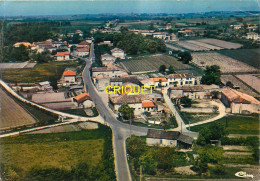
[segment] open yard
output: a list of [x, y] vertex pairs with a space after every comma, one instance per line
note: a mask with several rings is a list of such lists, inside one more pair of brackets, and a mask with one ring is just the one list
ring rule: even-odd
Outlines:
[[0, 155], [0, 160], [2, 167], [1, 169], [4, 180], [30, 180], [96, 180], [115, 180], [115, 179], [111, 132], [109, 128], [102, 126], [99, 129], [93, 130], [70, 132], [64, 133], [34, 134], [9, 137], [0, 139], [1, 146]]
[[[227, 127], [226, 128], [230, 135], [231, 134], [247, 134], [258, 135], [260, 130], [259, 116], [257, 115], [231, 115], [224, 117], [216, 121], [214, 121], [222, 124], [226, 126], [226, 122], [227, 123]], [[205, 124], [192, 127], [191, 126], [191, 131], [193, 131], [198, 132], [201, 128], [209, 126], [210, 124], [214, 124], [214, 122], [210, 122], [212, 123], [207, 123]]]
[[237, 60], [220, 54], [215, 52], [206, 52], [204, 53], [192, 53], [193, 60], [191, 61], [199, 66], [203, 67], [207, 66], [216, 65], [220, 66], [221, 72], [224, 73], [246, 72], [256, 72], [260, 70], [252, 66], [246, 64]]
[[21, 69], [5, 69], [1, 70], [2, 74], [2, 79], [7, 82], [10, 83], [31, 83], [49, 80], [54, 79], [60, 79], [65, 68], [70, 67], [77, 67], [77, 63], [71, 61], [68, 61], [64, 62], [53, 62], [38, 64], [33, 68]]
[[158, 71], [158, 70], [161, 65], [166, 65], [167, 68], [169, 68], [169, 66], [173, 66], [174, 70], [192, 69], [192, 67], [190, 65], [184, 64], [172, 56], [170, 56], [159, 54], [155, 54], [157, 55], [138, 57], [138, 58], [134, 60], [122, 61], [120, 64], [129, 72], [134, 73], [132, 74], [139, 73], [153, 72]]
[[0, 129], [6, 128], [17, 127], [25, 125], [29, 125], [34, 123], [36, 122], [34, 118], [18, 104], [1, 89], [0, 90], [1, 99], [0, 97], [1, 109], [1, 114], [0, 125]]
[[238, 60], [254, 67], [260, 69], [260, 49], [240, 49], [238, 50], [222, 50], [217, 52], [219, 53], [232, 58]]
[[219, 114], [217, 113], [195, 113], [181, 112], [181, 115], [183, 119], [184, 123], [188, 125], [190, 120], [190, 124], [203, 121], [209, 119], [210, 119], [217, 116]]

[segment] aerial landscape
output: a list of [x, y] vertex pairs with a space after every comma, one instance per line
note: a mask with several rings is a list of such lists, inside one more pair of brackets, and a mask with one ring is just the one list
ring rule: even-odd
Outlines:
[[252, 0], [203, 1], [197, 0], [175, 0], [171, 1], [157, 0], [151, 1], [143, 0], [127, 1], [129, 0], [57, 1], [42, 0], [28, 1], [5, 0], [0, 2], [0, 140], [0, 180], [7, 181], [115, 181], [125, 181], [226, 180], [260, 180], [259, 146], [260, 116], [260, 11], [258, 1]]

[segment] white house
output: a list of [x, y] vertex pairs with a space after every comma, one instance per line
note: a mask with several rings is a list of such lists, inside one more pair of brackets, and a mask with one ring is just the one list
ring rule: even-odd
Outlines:
[[143, 85], [148, 87], [150, 86], [154, 86], [154, 88], [163, 87], [164, 87], [168, 86], [168, 82], [166, 78], [162, 77], [164, 78], [151, 78], [140, 80], [140, 81]]
[[193, 142], [193, 138], [190, 137], [182, 134], [182, 133], [175, 131], [165, 131], [161, 130], [149, 129], [147, 133], [146, 141], [147, 145], [152, 146], [156, 145], [163, 146], [175, 147], [180, 145], [186, 148], [190, 148], [191, 147]]
[[[123, 70], [120, 68], [116, 66], [110, 66], [108, 67], [96, 67], [92, 68], [92, 74], [93, 78], [99, 75], [100, 74], [104, 74], [111, 78], [114, 77], [121, 77], [125, 75], [127, 75], [127, 73]], [[108, 63], [107, 65], [109, 65]]]
[[259, 40], [260, 40], [260, 38], [259, 34], [254, 32], [249, 32], [251, 33], [247, 33], [246, 39]]
[[59, 61], [63, 61], [70, 60], [70, 53], [68, 52], [56, 52], [58, 53], [54, 56], [56, 56], [56, 60]]
[[66, 86], [71, 84], [75, 84], [76, 82], [76, 73], [74, 71], [70, 70], [67, 70], [63, 72], [62, 78], [63, 86]]
[[99, 92], [100, 91], [105, 91], [106, 87], [110, 85], [110, 80], [109, 76], [108, 76], [105, 74], [101, 74], [97, 75], [97, 76], [93, 78], [93, 81], [95, 85]]
[[156, 38], [164, 40], [170, 40], [170, 35], [168, 33], [164, 32], [155, 32], [157, 33], [153, 33], [153, 38]]
[[89, 55], [89, 47], [86, 47], [82, 48], [78, 48], [74, 50], [73, 54], [74, 56], [83, 57]]
[[124, 59], [125, 59], [125, 55], [124, 51], [118, 48], [115, 48], [111, 50], [112, 57], [113, 56], [117, 58]]
[[168, 81], [168, 85], [171, 86], [175, 87], [179, 86], [188, 85], [195, 85], [196, 80], [195, 76], [187, 74], [170, 74], [166, 76], [166, 77]]
[[106, 54], [101, 55], [101, 58], [102, 64], [106, 66], [107, 64], [111, 62], [114, 63], [116, 59], [115, 57], [111, 55], [106, 53]]

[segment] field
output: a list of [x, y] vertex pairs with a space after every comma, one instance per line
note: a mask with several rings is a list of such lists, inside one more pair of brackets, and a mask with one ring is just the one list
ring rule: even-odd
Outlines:
[[27, 61], [28, 62], [16, 63], [0, 63], [0, 69], [9, 69], [18, 68], [16, 69], [21, 68], [32, 68], [38, 63], [30, 63]]
[[159, 67], [162, 65], [166, 65], [167, 69], [169, 66], [173, 66], [174, 70], [191, 69], [193, 68], [190, 65], [184, 64], [175, 58], [171, 56], [161, 55], [162, 54], [157, 54], [157, 55], [138, 57], [137, 59], [133, 60], [125, 61], [121, 62], [121, 64], [128, 72], [135, 73], [155, 72], [158, 71]]
[[246, 75], [236, 75], [236, 77], [237, 77], [242, 80], [242, 81], [246, 83], [251, 87], [253, 88], [260, 93], [260, 78], [257, 77], [253, 75], [249, 74], [244, 74]]
[[29, 125], [34, 123], [36, 122], [34, 118], [19, 105], [10, 97], [1, 89], [0, 90], [1, 99], [0, 97], [1, 109], [1, 113], [0, 126], [1, 130], [3, 128], [17, 127], [25, 125]]
[[254, 67], [260, 69], [260, 49], [240, 49], [238, 50], [222, 50], [217, 52], [219, 53], [232, 58], [238, 60]]
[[198, 66], [202, 66], [201, 62], [204, 62], [203, 66], [205, 67], [206, 66], [216, 65], [220, 66], [221, 72], [224, 73], [246, 72], [255, 72], [260, 70], [237, 60], [220, 54], [215, 52], [208, 52], [206, 53], [192, 53], [193, 60], [191, 61], [194, 63], [198, 65]]
[[245, 84], [234, 76], [232, 75], [222, 75], [221, 78], [222, 81], [225, 85], [227, 81], [230, 81], [234, 86], [238, 86], [241, 88], [237, 91], [240, 91], [253, 96], [255, 97], [259, 97], [260, 95], [257, 93], [253, 91]]
[[226, 41], [215, 39], [201, 39], [198, 41], [205, 43], [216, 46], [221, 47], [225, 49], [234, 49], [241, 48], [242, 46], [241, 44], [228, 42]]
[[7, 82], [10, 83], [31, 83], [44, 81], [52, 79], [57, 79], [61, 78], [63, 71], [68, 67], [76, 67], [78, 63], [72, 62], [49, 62], [51, 63], [47, 63], [37, 64], [34, 68], [22, 69], [5, 69], [1, 70], [2, 74], [2, 79]]
[[58, 27], [61, 31], [68, 32], [75, 32], [77, 30], [87, 31], [91, 28], [104, 25], [104, 21], [97, 21], [81, 20], [83, 21], [80, 20], [76, 21], [70, 21], [71, 25]]
[[[247, 134], [258, 135], [260, 130], [259, 116], [257, 115], [247, 115], [249, 116], [243, 115], [231, 115], [222, 118], [214, 122], [217, 122], [223, 124], [225, 127], [226, 125], [226, 119], [227, 121], [227, 126], [226, 128], [229, 134]], [[205, 124], [192, 127], [191, 126], [191, 131], [193, 131], [197, 132], [204, 127], [208, 127], [210, 125], [215, 123], [213, 122], [209, 123], [207, 123]]]
[[188, 125], [190, 120], [190, 124], [195, 123], [209, 119], [210, 119], [217, 116], [219, 114], [217, 113], [195, 113], [181, 112], [181, 115], [184, 121], [184, 123]]
[[113, 161], [112, 138], [110, 129], [101, 125], [101, 128], [94, 130], [81, 131], [62, 133], [38, 134], [15, 136], [0, 139], [1, 147], [0, 161], [2, 166], [2, 174], [5, 180], [83, 180], [109, 180], [114, 180], [115, 178]]

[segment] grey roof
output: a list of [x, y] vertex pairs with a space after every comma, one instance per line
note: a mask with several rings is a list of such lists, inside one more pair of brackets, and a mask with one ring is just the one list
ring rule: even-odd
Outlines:
[[161, 130], [149, 129], [147, 134], [147, 138], [163, 139], [172, 140], [177, 140], [184, 143], [192, 145], [193, 139], [194, 138], [184, 135], [181, 133], [177, 131], [165, 131]]

